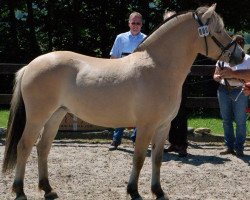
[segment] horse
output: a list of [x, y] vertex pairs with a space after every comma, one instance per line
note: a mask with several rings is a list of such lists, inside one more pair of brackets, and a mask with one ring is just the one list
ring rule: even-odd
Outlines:
[[92, 124], [108, 127], [137, 127], [137, 138], [135, 144], [132, 169], [127, 187], [127, 192], [133, 200], [142, 199], [138, 191], [138, 180], [145, 158], [147, 150], [151, 142], [152, 170], [151, 191], [158, 200], [168, 199], [160, 184], [160, 171], [165, 141], [167, 139], [171, 121], [176, 115], [180, 104], [182, 85], [198, 53], [205, 55], [215, 60], [220, 59], [233, 65], [241, 63], [244, 57], [244, 52], [225, 31], [222, 18], [215, 12], [216, 4], [209, 7], [200, 7], [193, 11], [176, 14], [163, 23], [138, 46], [134, 53], [119, 59], [96, 58], [67, 51], [58, 51], [39, 56], [17, 72], [15, 87], [11, 103], [10, 116], [7, 128], [5, 152], [2, 171], [6, 174], [15, 168], [15, 176], [12, 188], [16, 195], [16, 200], [27, 199], [24, 189], [24, 178], [26, 162], [38, 137], [42, 136], [37, 146], [39, 178], [39, 188], [45, 192], [44, 197], [48, 199], [54, 199], [59, 196], [49, 183], [47, 159], [54, 139], [57, 133], [59, 125], [67, 112], [72, 113], [83, 120]]

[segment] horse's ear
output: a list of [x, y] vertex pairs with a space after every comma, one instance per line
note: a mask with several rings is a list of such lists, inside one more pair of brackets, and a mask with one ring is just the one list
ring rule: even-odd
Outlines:
[[215, 11], [216, 7], [216, 3], [214, 4], [208, 8], [208, 10], [202, 15], [201, 20], [204, 24], [210, 19], [212, 15]]

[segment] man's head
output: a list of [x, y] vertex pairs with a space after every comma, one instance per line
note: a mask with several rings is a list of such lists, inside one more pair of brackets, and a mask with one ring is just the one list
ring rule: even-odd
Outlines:
[[175, 14], [177, 13], [175, 11], [165, 10], [163, 16], [163, 20], [165, 20]]
[[132, 35], [136, 35], [141, 31], [142, 23], [142, 16], [141, 14], [137, 12], [132, 12], [134, 13], [131, 13], [129, 17], [129, 21], [128, 24], [130, 28], [130, 33], [131, 31]]
[[238, 35], [234, 35], [233, 38], [237, 43], [238, 44], [243, 48], [241, 49], [244, 49], [245, 41], [244, 37], [242, 35], [236, 34]]

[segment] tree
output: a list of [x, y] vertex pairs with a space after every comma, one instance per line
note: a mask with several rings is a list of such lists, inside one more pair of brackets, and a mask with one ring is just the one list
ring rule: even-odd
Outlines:
[[[193, 10], [202, 5], [210, 5], [215, 1], [209, 0], [191, 0], [187, 1], [179, 0], [110, 0], [103, 1], [84, 0], [62, 0], [58, 1], [42, 0], [28, 0], [12, 1], [2, 0], [0, 10], [0, 31], [0, 62], [14, 62], [27, 63], [39, 55], [48, 52], [58, 50], [69, 50], [92, 56], [105, 57], [109, 57], [109, 53], [115, 38], [117, 34], [128, 30], [128, 20], [129, 14], [133, 11], [138, 11], [142, 13], [144, 19], [143, 32], [148, 34], [162, 22], [162, 17], [163, 13], [166, 8], [180, 12], [180, 11]], [[235, 1], [220, 0], [217, 5], [217, 11], [223, 17], [227, 29], [235, 31], [250, 31], [250, 12], [250, 5], [247, 0]]]

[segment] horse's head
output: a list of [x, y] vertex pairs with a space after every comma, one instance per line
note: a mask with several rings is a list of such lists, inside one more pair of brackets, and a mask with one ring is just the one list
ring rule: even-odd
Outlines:
[[222, 18], [215, 12], [216, 4], [214, 4], [210, 7], [201, 7], [196, 10], [194, 14], [194, 18], [195, 18], [199, 25], [198, 32], [200, 37], [204, 38], [204, 43], [205, 55], [212, 58], [217, 60], [221, 60], [229, 63], [233, 66], [242, 62], [245, 55], [243, 50], [227, 33], [224, 28], [224, 24]]

